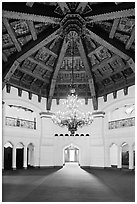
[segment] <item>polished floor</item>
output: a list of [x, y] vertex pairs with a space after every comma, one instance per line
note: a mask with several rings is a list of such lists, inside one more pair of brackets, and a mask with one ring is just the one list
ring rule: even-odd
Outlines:
[[135, 177], [134, 172], [125, 171], [109, 170], [97, 169], [99, 170], [91, 169], [81, 169], [77, 164], [73, 163], [67, 163], [63, 168], [59, 169], [36, 169], [24, 170], [8, 171], [4, 171], [3, 176], [3, 200], [1, 201], [8, 202], [134, 202], [135, 198]]

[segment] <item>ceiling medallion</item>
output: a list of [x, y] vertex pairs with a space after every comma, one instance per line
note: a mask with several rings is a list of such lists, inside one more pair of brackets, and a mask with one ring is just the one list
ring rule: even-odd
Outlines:
[[52, 119], [53, 122], [61, 127], [65, 127], [66, 126], [71, 133], [71, 135], [74, 135], [77, 130], [78, 127], [82, 127], [81, 128], [84, 126], [89, 125], [93, 122], [93, 116], [91, 112], [84, 113], [79, 110], [78, 109], [79, 105], [82, 105], [82, 102], [78, 97], [76, 93], [74, 82], [74, 45], [74, 41], [73, 36], [71, 41], [72, 53], [72, 81], [71, 86], [70, 93], [64, 103], [64, 111], [66, 108], [66, 111], [64, 112], [58, 111], [57, 113], [53, 114]]

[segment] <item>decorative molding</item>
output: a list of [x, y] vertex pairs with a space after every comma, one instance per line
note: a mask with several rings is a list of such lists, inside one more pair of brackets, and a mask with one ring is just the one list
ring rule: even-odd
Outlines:
[[109, 130], [111, 129], [115, 129], [129, 127], [135, 126], [135, 117], [131, 117], [133, 118], [129, 118], [113, 121], [111, 121], [108, 123], [109, 127], [108, 126]]
[[26, 20], [35, 22], [39, 22], [53, 24], [59, 24], [61, 20], [60, 18], [51, 17], [38, 15], [30, 14], [22, 13], [18, 12], [8, 11], [3, 10], [2, 13], [2, 17], [12, 19], [22, 20]]
[[36, 122], [22, 119], [10, 117], [5, 117], [5, 125], [8, 126], [17, 127], [31, 129], [36, 129]]

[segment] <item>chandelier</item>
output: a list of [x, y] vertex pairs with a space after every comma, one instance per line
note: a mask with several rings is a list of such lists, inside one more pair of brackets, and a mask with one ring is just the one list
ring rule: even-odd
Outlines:
[[53, 122], [61, 127], [65, 127], [66, 126], [71, 133], [71, 135], [74, 135], [77, 130], [78, 127], [82, 127], [81, 128], [84, 126], [89, 125], [93, 122], [93, 117], [91, 112], [83, 113], [82, 112], [78, 110], [79, 105], [82, 105], [82, 102], [78, 97], [76, 93], [76, 91], [74, 87], [74, 66], [73, 68], [74, 60], [74, 56], [73, 37], [71, 41], [72, 43], [72, 80], [70, 93], [64, 103], [64, 104], [66, 111], [63, 112], [59, 111], [57, 113], [53, 114], [52, 119]]

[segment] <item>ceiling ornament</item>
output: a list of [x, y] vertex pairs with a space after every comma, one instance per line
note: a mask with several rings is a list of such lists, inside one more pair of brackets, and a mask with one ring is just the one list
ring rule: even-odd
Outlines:
[[91, 112], [84, 113], [79, 110], [79, 105], [82, 105], [82, 102], [78, 97], [76, 93], [74, 81], [74, 48], [74, 41], [73, 36], [71, 41], [72, 53], [72, 76], [70, 93], [65, 101], [63, 105], [64, 105], [64, 110], [67, 110], [63, 112], [59, 111], [52, 116], [52, 121], [56, 124], [61, 127], [65, 127], [66, 126], [71, 133], [73, 136], [79, 127], [83, 128], [82, 127], [84, 126], [89, 125], [93, 122], [93, 117]]

